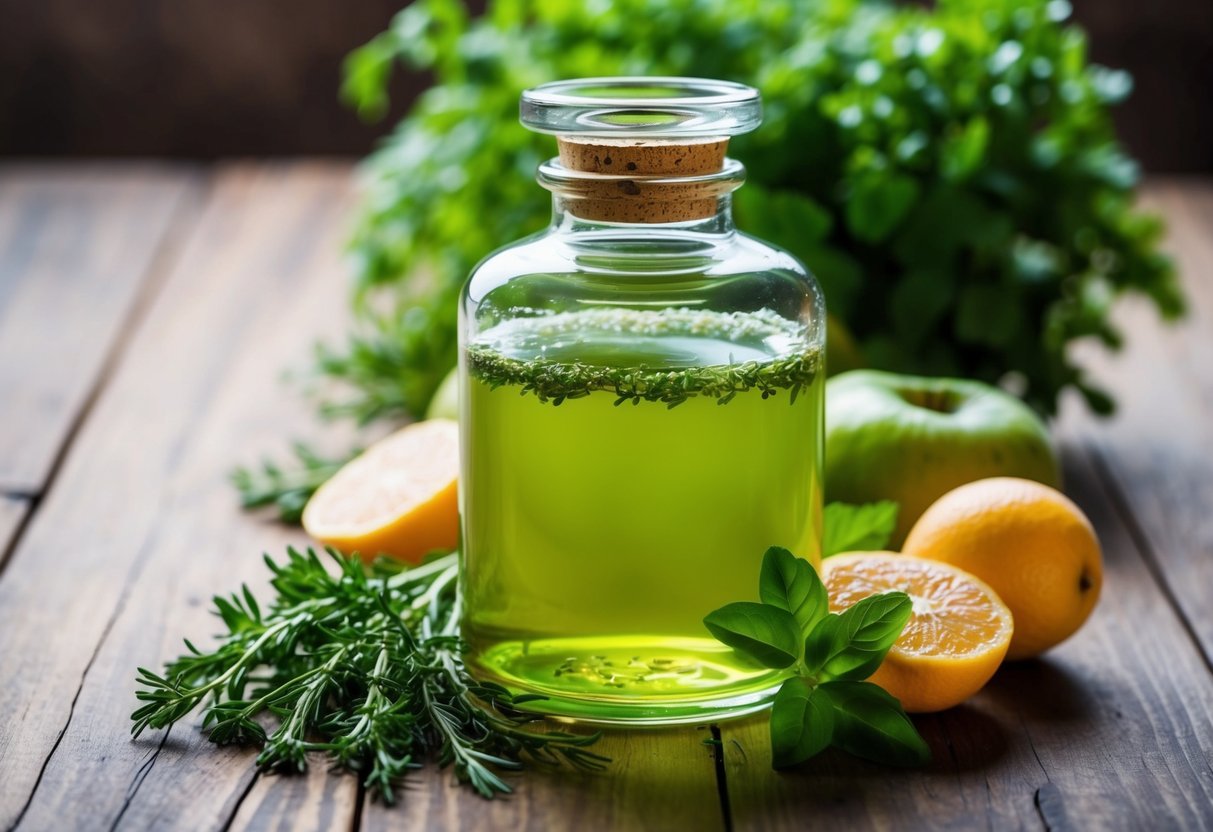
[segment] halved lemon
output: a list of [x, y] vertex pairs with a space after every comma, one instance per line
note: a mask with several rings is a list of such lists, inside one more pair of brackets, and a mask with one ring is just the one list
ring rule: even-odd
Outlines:
[[459, 535], [457, 488], [459, 464], [459, 423], [441, 418], [412, 424], [379, 441], [346, 465], [317, 491], [305, 507], [302, 522], [308, 534], [325, 544], [349, 554], [357, 552], [367, 561], [381, 554], [416, 564], [429, 552], [456, 548]]
[[991, 678], [1006, 655], [1013, 632], [1012, 613], [988, 585], [963, 570], [942, 563], [889, 552], [839, 554], [823, 561], [823, 572], [832, 611], [839, 612], [869, 595], [896, 590], [908, 593], [914, 607], [903, 633], [871, 680], [897, 698], [907, 712], [933, 712], [956, 706], [980, 690]]

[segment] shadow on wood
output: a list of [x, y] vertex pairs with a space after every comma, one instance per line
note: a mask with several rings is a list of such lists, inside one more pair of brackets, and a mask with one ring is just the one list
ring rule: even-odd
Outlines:
[[1063, 665], [1046, 658], [1005, 664], [982, 692], [981, 697], [994, 703], [1001, 709], [1009, 711], [1018, 710], [1025, 718], [1043, 723], [1081, 721], [1095, 721], [1091, 716], [1096, 713], [1095, 704], [1086, 683]]

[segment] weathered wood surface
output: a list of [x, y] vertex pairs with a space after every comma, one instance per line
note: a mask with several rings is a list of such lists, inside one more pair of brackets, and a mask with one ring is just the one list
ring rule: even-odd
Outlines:
[[712, 738], [709, 728], [666, 731], [609, 732], [593, 750], [613, 758], [609, 772], [585, 773], [560, 769], [528, 771], [523, 777], [510, 778], [517, 791], [507, 800], [484, 801], [475, 798], [446, 778], [427, 778], [424, 786], [408, 790], [401, 805], [392, 808], [366, 799], [361, 820], [363, 832], [388, 832], [399, 829], [512, 830], [543, 832], [550, 830], [716, 830], [726, 828], [720, 805], [714, 755], [704, 740]]
[[1128, 336], [1132, 347], [1114, 356], [1092, 348], [1081, 357], [1121, 403], [1117, 417], [1088, 431], [1097, 462], [1130, 529], [1159, 580], [1201, 642], [1207, 660], [1213, 665], [1213, 181], [1161, 181], [1147, 192], [1146, 204], [1166, 217], [1170, 228], [1169, 247], [1183, 276], [1189, 303], [1188, 317], [1178, 326], [1159, 331], [1156, 314], [1139, 300], [1126, 301], [1118, 308], [1116, 318]]
[[0, 390], [5, 391], [0, 399], [0, 491], [39, 494], [66, 440], [137, 311], [138, 303], [155, 289], [156, 259], [170, 257], [175, 235], [195, 205], [198, 182], [178, 168], [132, 165], [64, 169], [37, 165], [0, 168]]
[[230, 749], [211, 754], [190, 726], [133, 743], [126, 739], [134, 664], [157, 664], [179, 651], [183, 634], [207, 635], [212, 629], [207, 608], [210, 595], [265, 574], [258, 554], [301, 536], [270, 523], [228, 521], [236, 512], [226, 473], [242, 453], [273, 447], [308, 424], [306, 406], [274, 384], [283, 368], [299, 358], [312, 339], [341, 325], [333, 310], [342, 308], [341, 234], [348, 209], [348, 170], [341, 168], [276, 167], [237, 169], [216, 175], [207, 205], [128, 348], [128, 358], [113, 375], [72, 445], [61, 470], [0, 578], [0, 653], [6, 663], [0, 706], [26, 716], [0, 725], [0, 751], [11, 770], [0, 798], [0, 825], [46, 830], [74, 815], [86, 827], [153, 828], [178, 817], [192, 828], [223, 828], [252, 780], [248, 752]]
[[1083, 355], [1121, 402], [1120, 416], [1103, 424], [1070, 407], [1059, 424], [1071, 493], [1091, 516], [1107, 549], [1105, 597], [1084, 632], [1040, 661], [1005, 667], [986, 690], [959, 710], [918, 720], [936, 758], [925, 771], [891, 771], [832, 754], [794, 773], [772, 774], [762, 719], [700, 730], [612, 732], [598, 748], [616, 761], [606, 774], [535, 771], [512, 779], [517, 791], [507, 800], [483, 802], [431, 767], [412, 775], [396, 808], [371, 801], [353, 778], [328, 776], [321, 764], [302, 777], [254, 774], [249, 750], [211, 747], [190, 723], [131, 742], [127, 734], [135, 665], [155, 665], [178, 652], [181, 637], [211, 633], [208, 597], [243, 582], [264, 585], [259, 553], [303, 540], [299, 532], [238, 512], [226, 476], [232, 465], [282, 450], [287, 440], [319, 431], [295, 390], [277, 384], [283, 369], [304, 361], [311, 341], [342, 330], [346, 276], [339, 255], [351, 203], [350, 168], [337, 164], [246, 164], [199, 171], [145, 168], [0, 169], [0, 513], [0, 706], [11, 717], [0, 721], [0, 829], [560, 829], [1027, 828], [1197, 828], [1213, 826], [1213, 512], [1213, 185], [1163, 181], [1149, 191], [1150, 202], [1167, 215], [1193, 309], [1184, 325], [1161, 333], [1142, 304], [1126, 303], [1119, 312], [1132, 345], [1123, 356]]

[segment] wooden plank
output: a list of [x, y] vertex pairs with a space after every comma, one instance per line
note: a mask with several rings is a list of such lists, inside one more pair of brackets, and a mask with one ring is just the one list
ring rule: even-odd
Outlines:
[[1170, 231], [1167, 248], [1174, 254], [1190, 305], [1189, 316], [1174, 328], [1163, 328], [1151, 307], [1138, 299], [1119, 305], [1114, 318], [1127, 334], [1128, 347], [1116, 356], [1090, 346], [1076, 355], [1120, 402], [1116, 418], [1102, 422], [1075, 410], [1070, 414], [1069, 428], [1093, 436], [1100, 466], [1108, 473], [1117, 501], [1132, 518], [1133, 527], [1160, 578], [1202, 644], [1207, 658], [1213, 662], [1213, 558], [1213, 469], [1213, 282], [1213, 180], [1157, 181], [1147, 192], [1147, 204], [1165, 215]]
[[97, 384], [115, 344], [119, 342], [157, 256], [171, 242], [173, 225], [189, 213], [197, 195], [197, 176], [187, 168], [150, 165], [7, 165], [0, 169], [0, 388], [5, 392], [0, 404], [0, 491], [39, 494], [66, 439]]
[[575, 772], [566, 768], [534, 769], [510, 780], [516, 791], [504, 799], [482, 800], [465, 787], [455, 785], [452, 777], [427, 769], [413, 780], [397, 806], [389, 807], [366, 798], [362, 809], [361, 832], [387, 832], [391, 830], [462, 830], [492, 832], [499, 830], [660, 830], [683, 829], [707, 830], [724, 828], [712, 749], [702, 741], [711, 736], [707, 728], [685, 730], [608, 732], [594, 749], [612, 758], [609, 770], [595, 773]]
[[278, 449], [313, 423], [311, 408], [275, 384], [284, 368], [305, 359], [310, 342], [343, 328], [344, 271], [338, 263], [349, 206], [349, 169], [345, 166], [277, 165], [232, 167], [218, 176], [204, 213], [79, 436], [0, 581], [0, 676], [11, 681], [0, 688], [0, 706], [23, 717], [0, 724], [0, 829], [21, 818], [20, 828], [223, 828], [250, 793], [252, 751], [211, 747], [188, 721], [166, 736], [128, 739], [135, 665], [155, 665], [181, 651], [181, 636], [204, 638], [215, 629], [207, 609], [209, 596], [249, 580], [256, 589], [265, 581], [259, 552], [302, 540], [302, 533], [239, 514], [226, 474], [233, 464]]
[[295, 776], [262, 775], [258, 777], [247, 797], [241, 802], [230, 827], [233, 832], [329, 832], [336, 829], [353, 829], [352, 822], [356, 817], [359, 789], [355, 778], [333, 776], [321, 759], [303, 775]]
[[1084, 450], [1074, 448], [1066, 454], [1070, 492], [1095, 523], [1106, 551], [1106, 580], [1102, 602], [1082, 632], [1040, 660], [1006, 665], [984, 691], [961, 708], [915, 720], [934, 751], [934, 762], [922, 771], [885, 769], [831, 753], [792, 773], [772, 774], [765, 724], [722, 725], [727, 783], [736, 830], [801, 828], [820, 818], [820, 826], [850, 829], [1090, 828], [1094, 829], [1207, 828], [1213, 823], [1213, 725], [1207, 717], [1213, 707], [1213, 684], [1199, 653], [1156, 583]]

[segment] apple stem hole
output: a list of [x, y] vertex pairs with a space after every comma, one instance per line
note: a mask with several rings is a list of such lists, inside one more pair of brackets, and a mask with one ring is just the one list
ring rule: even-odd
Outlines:
[[958, 409], [960, 402], [958, 396], [951, 391], [939, 390], [902, 391], [902, 398], [912, 405], [944, 414], [954, 413]]

